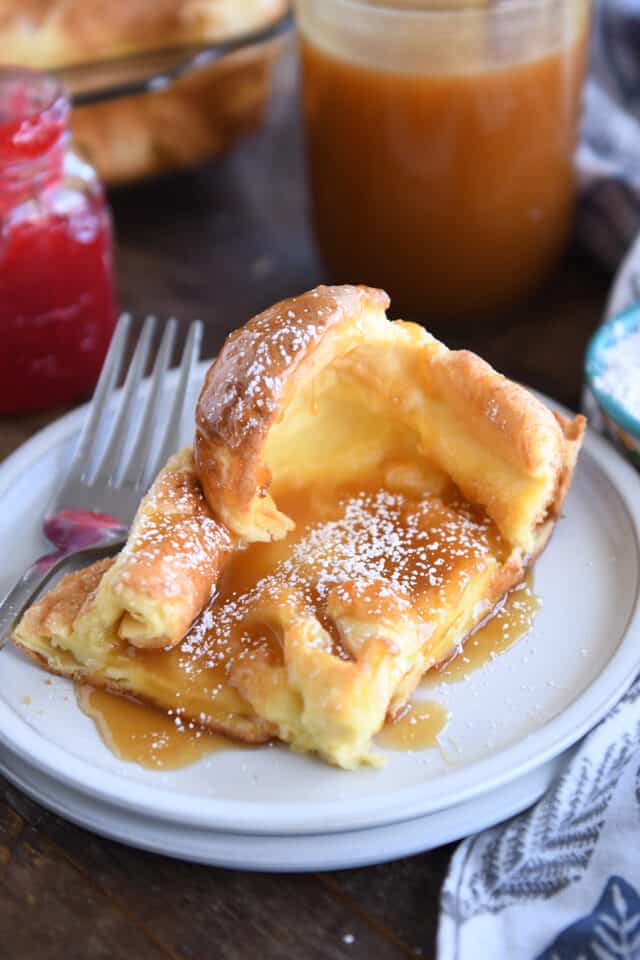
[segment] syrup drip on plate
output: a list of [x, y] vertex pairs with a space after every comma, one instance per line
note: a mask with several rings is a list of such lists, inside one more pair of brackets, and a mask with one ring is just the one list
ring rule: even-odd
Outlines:
[[148, 769], [159, 770], [172, 770], [186, 766], [213, 752], [239, 748], [241, 744], [193, 724], [176, 722], [176, 718], [152, 707], [87, 685], [77, 685], [76, 692], [79, 706], [86, 715], [93, 719], [106, 746], [121, 760], [133, 762]]
[[432, 701], [413, 701], [401, 718], [395, 722], [387, 724], [376, 736], [376, 744], [387, 749], [403, 751], [421, 750], [438, 746], [438, 737], [445, 727], [449, 718], [448, 711], [439, 703]]
[[499, 608], [468, 637], [461, 652], [438, 670], [430, 671], [425, 677], [423, 685], [430, 686], [434, 682], [458, 682], [509, 649], [531, 629], [536, 612], [541, 607], [541, 600], [533, 590], [533, 572], [529, 571], [524, 581], [510, 591]]

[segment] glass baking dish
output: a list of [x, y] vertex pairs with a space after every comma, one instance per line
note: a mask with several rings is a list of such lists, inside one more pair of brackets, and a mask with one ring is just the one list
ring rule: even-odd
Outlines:
[[[224, 151], [242, 134], [260, 125], [269, 94], [272, 68], [282, 47], [284, 35], [291, 29], [292, 17], [285, 0], [276, 0], [280, 15], [266, 24], [227, 39], [191, 42], [50, 68], [68, 90], [73, 105], [72, 128], [76, 146], [87, 155], [105, 183], [111, 186], [138, 180], [198, 164]], [[12, 62], [35, 65], [28, 56], [17, 56]], [[13, 45], [3, 44], [3, 61], [8, 62], [7, 52]], [[38, 69], [47, 69], [47, 63], [37, 62]]]

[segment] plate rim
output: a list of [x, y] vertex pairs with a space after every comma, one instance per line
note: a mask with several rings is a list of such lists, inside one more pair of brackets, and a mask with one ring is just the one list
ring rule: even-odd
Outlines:
[[[0, 742], [12, 751], [17, 749], [33, 768], [89, 797], [154, 818], [227, 832], [266, 835], [336, 833], [381, 826], [422, 817], [480, 796], [522, 776], [571, 747], [607, 713], [624, 694], [640, 670], [640, 604], [640, 500], [637, 496], [639, 479], [632, 467], [602, 438], [588, 428], [583, 449], [616, 490], [629, 517], [636, 555], [636, 592], [630, 616], [620, 635], [620, 644], [599, 675], [566, 708], [528, 736], [488, 757], [482, 758], [446, 775], [446, 786], [434, 796], [421, 797], [425, 784], [403, 787], [393, 796], [376, 797], [346, 815], [341, 800], [319, 803], [281, 803], [266, 810], [260, 801], [231, 801], [214, 797], [189, 796], [128, 778], [124, 761], [122, 773], [103, 770], [53, 744], [0, 698]], [[85, 404], [58, 419], [35, 434], [0, 464], [0, 498], [25, 466], [36, 463], [47, 451], [63, 442], [78, 428], [87, 410]], [[208, 360], [194, 368], [194, 379], [208, 366]], [[561, 405], [539, 394], [547, 405], [562, 411]], [[478, 768], [486, 772], [478, 776]]]
[[[525, 810], [545, 793], [567, 758], [564, 753], [499, 791], [483, 795], [479, 802], [455, 805], [425, 817], [359, 830], [306, 836], [238, 834], [198, 829], [178, 824], [153, 821], [81, 795], [25, 765], [3, 749], [0, 753], [0, 772], [16, 787], [54, 813], [93, 833], [150, 852], [222, 868], [263, 872], [311, 872], [360, 868], [422, 853], [489, 828]], [[355, 840], [361, 853], [354, 855], [349, 846]], [[255, 848], [263, 844], [262, 854]]]

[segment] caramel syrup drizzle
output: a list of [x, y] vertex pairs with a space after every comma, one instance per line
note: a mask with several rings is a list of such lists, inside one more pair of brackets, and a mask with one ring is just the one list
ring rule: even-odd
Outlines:
[[[77, 693], [82, 710], [93, 719], [105, 743], [120, 758], [153, 769], [177, 769], [212, 753], [241, 745], [184, 717], [184, 704], [191, 699], [200, 715], [205, 703], [208, 716], [235, 711], [241, 714], [248, 706], [227, 681], [241, 641], [245, 648], [266, 649], [269, 657], [282, 658], [272, 632], [254, 624], [221, 628], [217, 613], [244, 596], [262, 578], [276, 575], [312, 526], [337, 520], [343, 515], [345, 497], [361, 498], [369, 511], [373, 493], [382, 489], [381, 477], [374, 477], [366, 490], [293, 492], [277, 497], [283, 508], [296, 522], [296, 530], [283, 542], [254, 544], [233, 555], [216, 598], [181, 645], [168, 652], [128, 652], [176, 691], [176, 709], [167, 713], [129, 699], [82, 686]], [[398, 508], [383, 517], [383, 525], [395, 524], [403, 542], [403, 557], [408, 551], [412, 558], [402, 572], [401, 584], [414, 593], [417, 610], [422, 602], [431, 612], [447, 606], [472, 566], [482, 560], [483, 550], [499, 556], [503, 546], [494, 525], [467, 506], [462, 506], [460, 525], [442, 517], [450, 498], [437, 499], [417, 525], [411, 517], [424, 501], [407, 495]], [[462, 652], [438, 671], [429, 672], [426, 682], [456, 682], [508, 648], [529, 629], [538, 603], [529, 580], [511, 592], [493, 616], [469, 637]], [[417, 750], [435, 746], [449, 716], [438, 703], [415, 701], [400, 720], [386, 726], [377, 736], [378, 745], [392, 749]], [[317, 615], [330, 631], [338, 655], [349, 657], [348, 651], [341, 650], [339, 634], [327, 620], [322, 596], [309, 589], [314, 576], [312, 551], [308, 570], [295, 570]], [[397, 575], [397, 560], [383, 551], [376, 557], [374, 540], [358, 529], [360, 555], [372, 554], [383, 575]], [[331, 546], [320, 561], [323, 575], [333, 567], [335, 547]], [[440, 587], [432, 572], [445, 570]], [[351, 558], [342, 558], [348, 578]], [[425, 566], [425, 531], [430, 545]]]

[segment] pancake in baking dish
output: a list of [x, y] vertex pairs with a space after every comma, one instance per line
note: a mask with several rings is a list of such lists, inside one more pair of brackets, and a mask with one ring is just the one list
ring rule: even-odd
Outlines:
[[142, 504], [123, 554], [66, 578], [26, 614], [16, 631], [16, 642], [48, 669], [135, 697], [251, 743], [276, 737], [347, 769], [372, 760], [370, 741], [386, 720], [399, 716], [424, 672], [459, 652], [466, 636], [523, 577], [527, 567], [548, 541], [569, 485], [585, 423], [555, 415], [526, 390], [502, 377], [472, 353], [450, 351], [417, 325], [386, 319], [387, 294], [364, 287], [322, 287], [268, 309], [230, 336], [208, 374], [197, 406], [195, 448], [172, 459]]

